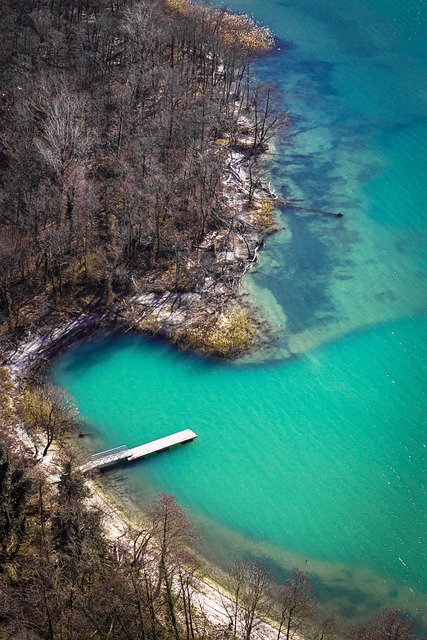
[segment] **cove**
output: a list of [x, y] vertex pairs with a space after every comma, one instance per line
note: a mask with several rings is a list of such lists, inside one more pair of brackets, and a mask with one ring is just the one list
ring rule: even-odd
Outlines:
[[423, 466], [426, 451], [425, 428], [426, 407], [420, 364], [426, 355], [422, 340], [427, 324], [424, 320], [408, 321], [393, 325], [383, 325], [350, 337], [342, 343], [315, 350], [303, 358], [269, 366], [239, 367], [179, 353], [169, 346], [134, 337], [108, 336], [71, 349], [57, 364], [53, 375], [75, 398], [92, 431], [89, 446], [94, 450], [124, 443], [133, 446], [190, 426], [199, 436], [196, 442], [108, 473], [109, 478], [123, 483], [141, 505], [159, 491], [174, 493], [201, 529], [208, 555], [218, 556], [225, 563], [240, 554], [270, 563], [279, 575], [291, 562], [306, 563], [323, 584], [324, 595], [338, 590], [348, 609], [357, 589], [359, 610], [369, 610], [374, 602], [397, 602], [420, 613], [426, 592], [424, 535], [425, 529]]
[[282, 88], [291, 123], [290, 134], [275, 142], [269, 171], [278, 194], [308, 209], [346, 212], [341, 219], [300, 210], [280, 212], [280, 232], [269, 239], [257, 268], [244, 283], [276, 328], [277, 342], [256, 362], [225, 363], [196, 358], [164, 344], [127, 336], [107, 336], [76, 346], [57, 361], [51, 375], [74, 396], [92, 434], [86, 443], [91, 452], [124, 443], [131, 446], [189, 427], [200, 435], [194, 443], [108, 474], [109, 482], [142, 506], [159, 490], [174, 494], [201, 531], [204, 555], [225, 564], [237, 554], [267, 562], [279, 579], [294, 565], [315, 574], [319, 593], [348, 620], [387, 605], [405, 607], [425, 622], [426, 600], [426, 407], [425, 384], [426, 352], [426, 212], [424, 192], [427, 96], [424, 80], [426, 9], [422, 0], [398, 1], [360, 0], [234, 1], [227, 3], [232, 9], [249, 11], [279, 37], [277, 52], [257, 63], [255, 71], [259, 77]]

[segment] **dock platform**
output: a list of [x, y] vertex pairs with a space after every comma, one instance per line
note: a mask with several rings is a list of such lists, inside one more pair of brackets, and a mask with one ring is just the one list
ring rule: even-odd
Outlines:
[[179, 444], [183, 444], [193, 440], [198, 436], [190, 428], [176, 433], [129, 449], [125, 444], [119, 447], [95, 454], [91, 458], [89, 462], [81, 466], [80, 469], [83, 473], [102, 468], [117, 461], [126, 460], [130, 462], [143, 458], [151, 454], [161, 452]]

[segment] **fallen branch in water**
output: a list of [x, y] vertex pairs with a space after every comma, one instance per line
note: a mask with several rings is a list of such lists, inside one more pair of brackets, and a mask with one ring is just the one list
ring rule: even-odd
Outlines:
[[285, 205], [286, 203], [286, 208], [290, 208], [308, 212], [319, 213], [324, 215], [328, 215], [336, 217], [343, 217], [344, 213], [340, 211], [338, 212], [333, 212], [321, 210], [310, 208], [299, 206], [293, 204], [286, 200]]

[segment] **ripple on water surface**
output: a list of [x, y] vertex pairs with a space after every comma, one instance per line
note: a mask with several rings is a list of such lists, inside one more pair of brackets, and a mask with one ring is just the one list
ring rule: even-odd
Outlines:
[[245, 552], [266, 557], [277, 567], [284, 567], [289, 556], [310, 561], [309, 570], [316, 570], [329, 588], [344, 571], [373, 586], [376, 575], [378, 591], [397, 591], [396, 599], [419, 608], [421, 595], [425, 590], [423, 537], [426, 525], [422, 508], [426, 492], [421, 480], [425, 462], [425, 400], [420, 364], [425, 356], [420, 339], [427, 326], [422, 320], [379, 327], [349, 338], [343, 343], [311, 352], [300, 360], [268, 366], [239, 367], [200, 359], [176, 352], [169, 347], [135, 338], [110, 338], [76, 348], [58, 362], [53, 376], [70, 391], [95, 432], [91, 445], [96, 448], [125, 444], [132, 446], [190, 426], [200, 436], [194, 443], [121, 469], [138, 495], [162, 490], [174, 494], [191, 513], [216, 549], [214, 527], [220, 541], [229, 531], [230, 542], [222, 548], [223, 560], [239, 550], [230, 541], [245, 538]]

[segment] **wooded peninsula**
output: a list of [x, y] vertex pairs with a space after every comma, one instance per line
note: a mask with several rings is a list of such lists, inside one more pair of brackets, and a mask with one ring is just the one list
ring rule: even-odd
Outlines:
[[[191, 552], [198, 534], [172, 496], [161, 495], [149, 506], [144, 523], [130, 524], [118, 542], [105, 532], [102, 510], [90, 501], [88, 486], [65, 441], [78, 427], [78, 414], [68, 397], [33, 371], [10, 366], [21, 344], [77, 318], [81, 328], [89, 318], [152, 333], [164, 333], [181, 346], [229, 358], [248, 350], [256, 337], [256, 321], [237, 296], [240, 278], [255, 261], [264, 236], [274, 230], [275, 195], [265, 185], [259, 159], [273, 136], [288, 126], [278, 89], [261, 83], [252, 75], [252, 61], [275, 46], [270, 32], [247, 16], [183, 0], [4, 0], [0, 4], [0, 341], [3, 365], [0, 369], [0, 639], [29, 640], [178, 640], [275, 638], [321, 640], [346, 637], [352, 640], [408, 640], [416, 637], [414, 623], [405, 612], [387, 608], [360, 625], [338, 634], [333, 616], [321, 616], [308, 575], [295, 568], [282, 586], [274, 585], [264, 566], [238, 560], [229, 568], [221, 598], [225, 620], [207, 609], [204, 563]], [[55, 445], [59, 469], [45, 463]]]
[[[175, 327], [172, 337], [182, 345], [227, 356], [246, 350], [254, 337], [254, 327], [244, 311], [233, 303], [240, 275], [256, 257], [260, 231], [272, 227], [273, 197], [262, 187], [256, 161], [271, 137], [286, 121], [276, 89], [262, 85], [251, 77], [251, 62], [255, 55], [268, 51], [274, 42], [269, 32], [245, 16], [186, 2], [120, 2], [2, 2], [1, 131], [0, 163], [2, 184], [0, 252], [0, 305], [2, 338], [25, 335], [26, 330], [54, 318], [57, 324], [65, 318], [94, 309], [110, 310], [143, 331], [162, 331], [162, 320], [156, 320], [156, 308], [180, 309], [186, 321]], [[247, 166], [244, 179], [238, 168]]]

